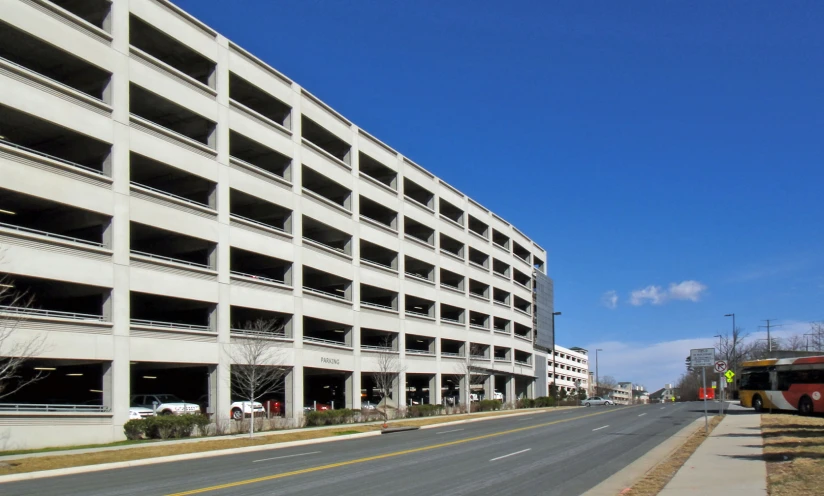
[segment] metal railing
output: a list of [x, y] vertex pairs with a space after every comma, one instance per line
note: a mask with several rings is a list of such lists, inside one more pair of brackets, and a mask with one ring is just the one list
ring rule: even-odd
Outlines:
[[515, 279], [513, 279], [513, 282], [529, 290], [531, 290], [531, 289], [528, 285], [521, 282]]
[[10, 306], [0, 305], [0, 313], [36, 316], [51, 317], [61, 318], [75, 320], [90, 320], [98, 322], [105, 322], [104, 317], [99, 315], [88, 314], [80, 313], [38, 309], [14, 306]]
[[412, 310], [407, 310], [409, 309], [405, 310], [405, 313], [408, 314], [425, 317], [428, 318], [435, 318], [433, 317], [427, 313], [419, 312]]
[[489, 301], [490, 298], [488, 296], [474, 292], [473, 293], [470, 289], [469, 295], [472, 297], [473, 297]]
[[417, 274], [413, 273], [407, 271], [406, 273], [405, 271], [405, 275], [424, 281], [432, 283], [434, 283], [434, 280], [430, 279], [427, 277], [421, 276]]
[[341, 253], [345, 255], [348, 255], [343, 248], [334, 247], [306, 236], [303, 236], [303, 240], [316, 244], [328, 249]]
[[387, 223], [382, 221], [378, 219], [376, 219], [368, 215], [361, 213], [360, 212], [359, 217], [362, 219], [375, 223], [394, 231], [398, 230], [394, 227], [392, 227], [391, 223]]
[[307, 286], [303, 286], [303, 290], [313, 293], [322, 295], [349, 302], [352, 302], [344, 296], [331, 293], [321, 290], [313, 288]]
[[404, 351], [408, 354], [421, 355], [434, 355], [434, 352], [427, 350], [407, 349]]
[[463, 260], [464, 258], [462, 254], [458, 252], [458, 253], [452, 251], [444, 248], [440, 248], [441, 253]]
[[110, 407], [99, 405], [85, 405], [63, 404], [30, 404], [22, 403], [18, 404], [6, 403], [0, 403], [0, 412], [19, 412], [24, 413], [28, 412], [35, 413], [103, 413], [111, 411]]
[[470, 355], [470, 358], [476, 360], [482, 360], [486, 361], [490, 360], [490, 358], [486, 356], [482, 355]]
[[191, 330], [205, 332], [214, 332], [208, 327], [210, 326], [168, 322], [139, 319], [130, 319], [130, 325], [162, 328]]
[[459, 319], [455, 319], [447, 317], [441, 316], [440, 320], [442, 321], [454, 323], [462, 324]]
[[508, 362], [512, 361], [509, 358], [505, 357], [500, 357], [496, 356], [495, 358], [494, 356], [494, 361]]
[[131, 254], [153, 259], [165, 261], [188, 266], [205, 269], [212, 270], [207, 264], [204, 264], [182, 260], [171, 257], [164, 256], [136, 250], [131, 250], [130, 252]]
[[93, 96], [87, 93], [77, 89], [62, 82], [47, 76], [42, 73], [22, 65], [16, 63], [4, 57], [0, 57], [0, 60], [9, 65], [22, 69], [26, 71], [35, 73], [38, 76], [44, 79], [68, 89], [75, 91], [82, 94], [87, 97], [102, 103], [106, 103], [102, 99]]
[[454, 357], [463, 358], [465, 355], [461, 353], [453, 352], [445, 352], [441, 351], [441, 356], [446, 357]]
[[490, 330], [489, 329], [488, 325], [476, 324], [470, 323], [470, 327], [473, 328], [486, 330]]
[[274, 226], [242, 216], [234, 213], [230, 213], [230, 218], [232, 218], [253, 224], [268, 229], [274, 230], [280, 232], [286, 232], [284, 229]]
[[252, 329], [234, 328], [230, 328], [230, 333], [235, 334], [254, 336], [262, 337], [275, 338], [287, 338], [286, 333], [282, 331], [280, 332], [272, 332], [260, 331]]
[[395, 271], [398, 270], [389, 265], [388, 265], [372, 260], [362, 257], [361, 256], [361, 261], [376, 265], [385, 268]]
[[102, 243], [95, 242], [63, 235], [51, 233], [34, 229], [14, 225], [0, 222], [0, 227], [21, 232], [42, 236], [55, 239], [73, 242], [98, 247], [105, 247]]
[[493, 329], [495, 333], [504, 334], [509, 335], [510, 333], [508, 330], [504, 329], [495, 328]]
[[463, 292], [463, 291], [460, 287], [456, 285], [452, 285], [447, 283], [442, 282], [439, 284], [443, 287], [447, 287], [446, 288], [458, 291]]
[[527, 361], [519, 360], [516, 359], [515, 362], [516, 364], [530, 366], [531, 364], [531, 363]]
[[280, 284], [285, 284], [285, 281], [258, 275], [249, 274], [237, 271], [230, 271], [231, 276], [232, 275], [254, 279], [259, 280], [265, 282]]
[[417, 242], [421, 243], [432, 249], [435, 249], [435, 245], [427, 240], [421, 238], [412, 234], [404, 233], [405, 237]]
[[509, 250], [509, 248], [508, 247], [497, 242], [493, 240], [492, 242], [494, 246], [495, 246], [508, 252]]
[[390, 306], [374, 303], [366, 301], [362, 301], [360, 302], [361, 306], [365, 306], [370, 307], [383, 309], [393, 311], [397, 311], [396, 309]]
[[331, 340], [320, 338], [312, 337], [304, 335], [302, 340], [310, 342], [315, 343], [325, 344], [350, 348], [353, 346], [344, 342]]
[[516, 306], [515, 309], [517, 311], [527, 315], [531, 315], [530, 309], [529, 311], [527, 308], [527, 310], [520, 308]]
[[373, 345], [362, 345], [359, 347], [363, 350], [379, 351], [384, 352], [396, 352], [398, 351], [390, 347], [386, 347]]
[[470, 264], [479, 268], [482, 269], [487, 272], [489, 271], [489, 267], [477, 262], [470, 260], [469, 262]]
[[245, 168], [254, 170], [256, 172], [261, 173], [267, 176], [271, 176], [280, 180], [288, 184], [292, 183], [284, 177], [275, 173], [269, 171], [261, 167], [246, 161], [234, 156], [230, 155], [230, 162], [236, 162]]
[[515, 337], [522, 340], [529, 341], [530, 341], [531, 343], [532, 339], [529, 335], [523, 335], [515, 334]]
[[4, 139], [0, 139], [0, 143], [4, 145], [34, 154], [68, 165], [79, 168], [85, 171], [93, 173], [97, 175], [105, 176], [105, 173], [99, 170], [70, 161], [33, 149], [8, 141]]
[[170, 193], [166, 191], [151, 187], [137, 182], [131, 181], [130, 184], [146, 190], [150, 191], [159, 195], [170, 197], [180, 201], [209, 209], [214, 210], [213, 208], [206, 204]]

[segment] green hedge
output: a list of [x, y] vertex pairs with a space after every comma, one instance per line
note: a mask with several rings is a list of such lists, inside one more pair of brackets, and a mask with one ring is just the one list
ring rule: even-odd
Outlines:
[[209, 418], [204, 415], [183, 415], [179, 416], [169, 415], [163, 415], [138, 419], [129, 420], [124, 426], [124, 431], [127, 439], [133, 440], [145, 438], [152, 439], [164, 439], [189, 437], [196, 427], [202, 436], [210, 422]]
[[516, 408], [541, 408], [554, 406], [555, 404], [554, 398], [550, 397], [540, 397], [533, 399], [525, 398], [518, 400], [516, 404]]
[[305, 416], [306, 426], [313, 426], [336, 425], [350, 423], [352, 423], [359, 420], [359, 412], [351, 409], [336, 409], [338, 410], [315, 411], [306, 412]]
[[407, 417], [426, 417], [438, 415], [442, 414], [443, 405], [424, 404], [419, 405], [415, 405], [408, 407], [407, 412]]
[[502, 406], [502, 402], [498, 400], [481, 400], [478, 404], [477, 411], [491, 411], [500, 410]]

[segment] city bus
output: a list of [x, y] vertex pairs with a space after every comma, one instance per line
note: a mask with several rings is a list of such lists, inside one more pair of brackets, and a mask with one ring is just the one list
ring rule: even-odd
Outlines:
[[738, 383], [739, 395], [742, 406], [753, 408], [758, 412], [770, 409], [776, 410], [797, 411], [804, 416], [824, 412], [824, 356], [811, 356], [813, 357], [789, 358], [756, 360], [743, 362]]

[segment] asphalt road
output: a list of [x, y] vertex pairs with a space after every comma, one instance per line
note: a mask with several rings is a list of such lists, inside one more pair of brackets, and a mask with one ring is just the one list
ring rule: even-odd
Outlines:
[[68, 496], [159, 495], [300, 495], [323, 496], [387, 494], [417, 496], [439, 492], [451, 495], [580, 495], [643, 455], [702, 414], [701, 403], [677, 403], [621, 407], [592, 407], [492, 420], [336, 442], [185, 461], [4, 484], [0, 485], [0, 495]]

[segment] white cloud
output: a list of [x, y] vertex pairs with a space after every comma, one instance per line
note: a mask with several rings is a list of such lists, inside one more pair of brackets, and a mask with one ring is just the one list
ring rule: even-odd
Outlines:
[[[652, 343], [645, 343], [614, 341], [592, 343], [583, 347], [589, 351], [589, 369], [594, 373], [596, 368], [595, 349], [602, 349], [598, 354], [598, 371], [601, 376], [609, 375], [622, 382], [627, 381], [644, 385], [651, 392], [661, 388], [667, 383], [675, 383], [685, 371], [685, 360], [692, 348], [710, 348], [718, 345], [718, 339], [713, 337], [699, 337], [701, 338], [682, 339]], [[785, 339], [793, 335], [801, 335], [809, 331], [809, 323], [801, 321], [784, 321], [780, 330], [772, 330], [771, 338]], [[747, 342], [766, 339], [766, 330], [750, 333], [746, 338]], [[712, 380], [708, 374], [707, 381]]]
[[669, 298], [677, 300], [687, 300], [695, 302], [699, 300], [701, 293], [707, 289], [707, 286], [695, 280], [687, 280], [677, 284], [672, 282], [669, 287]]
[[602, 296], [601, 301], [602, 305], [610, 309], [616, 309], [618, 302], [618, 293], [614, 290], [610, 290], [605, 292]]
[[650, 285], [642, 289], [632, 291], [630, 295], [630, 303], [635, 306], [640, 306], [649, 303], [656, 305], [662, 304], [668, 300], [687, 300], [695, 302], [699, 300], [701, 295], [707, 288], [707, 286], [695, 280], [687, 280], [679, 283], [670, 283], [669, 288], [665, 290], [660, 286]]
[[660, 304], [664, 302], [666, 298], [666, 294], [660, 286], [651, 285], [641, 289], [632, 291], [630, 297], [630, 303], [635, 306], [641, 306], [648, 302], [655, 304]]

